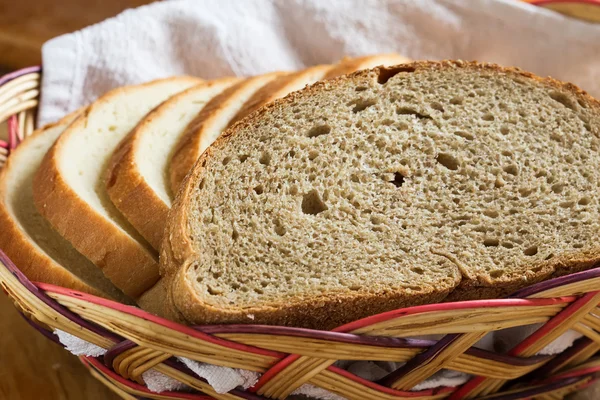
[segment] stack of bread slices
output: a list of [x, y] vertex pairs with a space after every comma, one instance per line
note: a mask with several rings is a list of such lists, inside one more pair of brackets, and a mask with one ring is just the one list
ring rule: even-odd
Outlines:
[[230, 77], [207, 81], [191, 77], [177, 77], [116, 89], [51, 126], [42, 127], [12, 154], [0, 175], [0, 247], [29, 278], [133, 304], [164, 317], [185, 323], [262, 323], [328, 329], [351, 320], [400, 307], [442, 301], [500, 297], [535, 282], [597, 266], [600, 259], [600, 114], [600, 104], [575, 86], [534, 76], [517, 69], [457, 61], [408, 63], [402, 56], [392, 54], [342, 60], [339, 64], [315, 66], [299, 72], [276, 72], [249, 78]]

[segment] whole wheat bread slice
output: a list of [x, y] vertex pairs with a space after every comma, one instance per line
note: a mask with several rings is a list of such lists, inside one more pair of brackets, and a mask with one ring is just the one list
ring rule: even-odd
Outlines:
[[207, 103], [212, 98], [235, 83], [239, 82], [241, 78], [224, 78], [200, 84], [175, 95], [148, 113], [123, 141], [112, 155], [107, 172], [107, 191], [112, 202], [138, 232], [151, 244], [154, 249], [158, 249], [164, 230], [164, 226], [173, 197], [167, 177], [167, 167], [172, 156], [174, 146], [178, 142], [186, 127]]
[[74, 249], [69, 243], [53, 230], [49, 224], [37, 211], [33, 202], [32, 183], [34, 174], [46, 152], [65, 129], [74, 121], [81, 112], [80, 110], [65, 117], [58, 122], [39, 129], [24, 141], [12, 153], [5, 166], [0, 172], [0, 247], [26, 276], [33, 281], [48, 283], [121, 301], [128, 302], [125, 296], [113, 286], [97, 267]]
[[600, 103], [574, 86], [513, 69], [483, 64], [445, 61], [412, 63], [390, 68], [378, 68], [319, 83], [269, 105], [226, 132], [203, 154], [185, 181], [171, 211], [161, 251], [161, 272], [173, 305], [189, 323], [247, 323], [291, 325], [326, 329], [351, 320], [404, 306], [448, 300], [498, 297], [540, 280], [597, 266], [600, 260], [600, 174]]
[[157, 255], [150, 245], [142, 238], [111, 203], [105, 188], [104, 178], [111, 155], [120, 142], [148, 112], [169, 97], [199, 83], [198, 79], [187, 77], [178, 77], [113, 90], [94, 102], [58, 139], [45, 156], [34, 178], [33, 196], [36, 207], [42, 216], [47, 219], [57, 232], [73, 245], [78, 251], [99, 267], [110, 281], [127, 295], [135, 299], [154, 284], [159, 279]]

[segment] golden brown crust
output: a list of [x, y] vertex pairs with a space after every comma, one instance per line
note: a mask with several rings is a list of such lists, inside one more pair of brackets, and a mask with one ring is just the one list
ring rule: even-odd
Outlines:
[[245, 91], [246, 88], [256, 85], [256, 81], [259, 80], [267, 82], [283, 74], [280, 71], [267, 74], [251, 78], [230, 87], [214, 98], [207, 104], [193, 121], [188, 126], [180, 141], [175, 148], [169, 168], [169, 179], [172, 192], [177, 193], [182, 182], [201, 154], [200, 150], [201, 144], [204, 139], [204, 128], [212, 124], [214, 120], [219, 118], [219, 114], [229, 107], [237, 102], [238, 93]]
[[[39, 212], [54, 228], [62, 236], [67, 240], [81, 253], [102, 270], [106, 277], [127, 295], [135, 299], [157, 282], [159, 278], [157, 258], [149, 250], [104, 216], [100, 214], [83, 199], [75, 191], [66, 181], [60, 168], [60, 160], [68, 155], [63, 154], [65, 143], [87, 125], [88, 115], [123, 92], [158, 83], [154, 81], [143, 85], [120, 88], [109, 92], [98, 100], [68, 128], [47, 153], [34, 178], [34, 202]], [[197, 79], [189, 77], [172, 79]]]
[[239, 78], [221, 78], [213, 81], [202, 83], [172, 97], [154, 109], [130, 132], [113, 153], [106, 172], [106, 188], [112, 202], [144, 238], [151, 244], [153, 248], [158, 250], [161, 242], [167, 216], [170, 207], [160, 198], [144, 178], [140, 171], [136, 159], [136, 155], [139, 151], [141, 136], [154, 120], [163, 114], [170, 112], [169, 106], [178, 101], [181, 96], [185, 96], [190, 91], [195, 91], [226, 82], [237, 80]]
[[[21, 228], [7, 209], [6, 199], [7, 191], [7, 181], [12, 172], [15, 157], [9, 157], [5, 166], [0, 172], [0, 247], [23, 273], [32, 281], [44, 282], [109, 298], [111, 297], [92, 287], [56, 262], [34, 243], [31, 239]], [[47, 130], [60, 126], [67, 127], [83, 110], [77, 110], [55, 123], [47, 125], [37, 130], [13, 152], [18, 153], [25, 150], [30, 141], [39, 136], [44, 135]]]
[[421, 70], [442, 70], [452, 68], [473, 69], [498, 74], [506, 74], [533, 80], [537, 83], [572, 92], [584, 104], [595, 109], [600, 113], [600, 103], [574, 85], [557, 81], [551, 78], [542, 78], [515, 68], [507, 68], [492, 64], [458, 61], [447, 61], [435, 62], [421, 61], [388, 68], [380, 67], [355, 73], [351, 75], [319, 82], [299, 92], [295, 92], [262, 108], [235, 125], [219, 137], [200, 158], [182, 185], [168, 221], [162, 249], [161, 269], [165, 274], [167, 285], [175, 305], [190, 323], [219, 323], [223, 322], [279, 324], [327, 329], [334, 325], [353, 320], [378, 312], [404, 306], [447, 300], [460, 300], [501, 296], [531, 283], [597, 266], [600, 260], [600, 249], [576, 255], [564, 256], [558, 255], [536, 273], [532, 271], [526, 280], [513, 276], [491, 284], [484, 279], [462, 280], [453, 293], [430, 293], [417, 297], [400, 295], [367, 297], [361, 294], [341, 297], [334, 295], [317, 299], [299, 299], [281, 304], [278, 308], [260, 307], [243, 312], [252, 314], [253, 319], [243, 315], [241, 311], [217, 309], [203, 303], [194, 292], [193, 288], [185, 281], [186, 269], [193, 265], [195, 251], [190, 240], [186, 208], [191, 202], [198, 181], [202, 178], [207, 160], [225, 146], [232, 136], [260, 122], [264, 115], [286, 106], [305, 96], [310, 96], [322, 90], [330, 90], [349, 81], [356, 82], [367, 79], [378, 79], [381, 73], [387, 80], [397, 72], [417, 72]]

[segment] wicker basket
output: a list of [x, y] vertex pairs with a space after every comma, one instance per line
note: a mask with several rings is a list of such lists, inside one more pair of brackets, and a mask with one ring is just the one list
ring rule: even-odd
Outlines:
[[[0, 250], [0, 284], [32, 325], [51, 340], [58, 341], [52, 331], [59, 329], [108, 350], [104, 357], [80, 357], [91, 373], [125, 399], [283, 399], [304, 383], [309, 383], [350, 399], [560, 399], [566, 394], [586, 386], [600, 377], [600, 357], [593, 357], [600, 348], [600, 267], [533, 285], [505, 299], [485, 300], [425, 305], [392, 311], [353, 322], [330, 331], [251, 325], [235, 325], [187, 327], [151, 315], [136, 308], [48, 284], [30, 282]], [[33, 129], [34, 111], [39, 93], [40, 68], [30, 68], [0, 78], [0, 121], [9, 119], [8, 140], [0, 143], [3, 158]], [[174, 356], [181, 356], [205, 363], [260, 372], [262, 376], [254, 386], [245, 391], [235, 390], [225, 394], [216, 393], [207, 382], [176, 360]], [[474, 344], [488, 332], [540, 322], [543, 326], [505, 354], [473, 348]], [[404, 366], [377, 382], [370, 382], [333, 365], [337, 360], [368, 360], [406, 362]], [[152, 368], [196, 389], [194, 393], [168, 392], [152, 393], [143, 385], [142, 374]], [[415, 391], [409, 390], [441, 369], [448, 369], [472, 374], [472, 378], [462, 386]], [[548, 356], [535, 355], [569, 329], [585, 335], [561, 354]], [[411, 339], [414, 335], [443, 334], [439, 341]]]

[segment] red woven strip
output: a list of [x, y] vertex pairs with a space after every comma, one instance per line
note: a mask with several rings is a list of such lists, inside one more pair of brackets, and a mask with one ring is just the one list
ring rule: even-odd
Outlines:
[[488, 308], [510, 306], [529, 306], [552, 305], [564, 303], [570, 303], [576, 300], [576, 296], [569, 296], [565, 297], [532, 299], [506, 299], [476, 300], [435, 304], [430, 304], [394, 310], [361, 319], [341, 326], [332, 330], [335, 332], [348, 332], [399, 317], [427, 312], [444, 311], [473, 308]]
[[18, 120], [16, 115], [12, 115], [8, 120], [7, 122], [8, 126], [8, 142], [9, 148], [10, 150], [14, 149], [18, 146], [19, 142], [18, 137], [19, 137], [18, 132]]
[[509, 355], [515, 356], [519, 355], [534, 344], [543, 337], [558, 326], [575, 312], [592, 300], [592, 298], [600, 292], [596, 291], [587, 293], [581, 297], [543, 325], [543, 326], [529, 336], [518, 345], [508, 352]]
[[34, 282], [34, 284], [42, 290], [84, 300], [94, 304], [106, 307], [132, 315], [158, 324], [168, 328], [185, 334], [211, 343], [232, 349], [273, 357], [278, 358], [284, 357], [287, 354], [274, 351], [267, 350], [230, 341], [200, 332], [186, 326], [155, 316], [135, 307], [126, 305], [106, 299], [97, 297], [89, 294], [45, 283]]
[[[153, 392], [152, 392], [146, 387], [125, 379], [109, 369], [97, 360], [91, 357], [82, 357], [79, 358], [89, 368], [93, 367], [99, 370], [104, 374], [124, 385], [138, 391], [149, 394], [158, 394]], [[160, 395], [166, 397], [171, 397], [175, 399], [198, 400], [213, 400], [213, 397], [182, 392], [161, 392]]]

